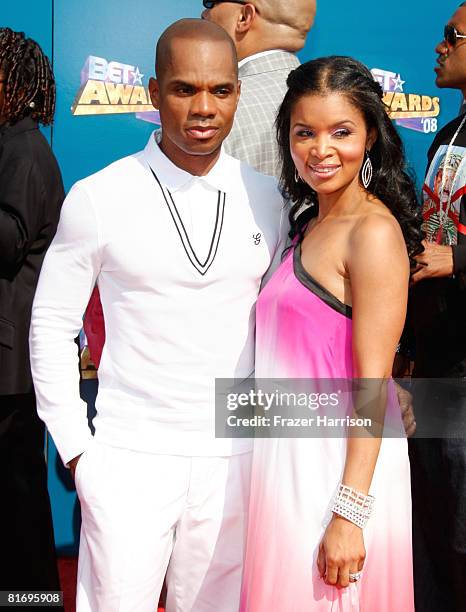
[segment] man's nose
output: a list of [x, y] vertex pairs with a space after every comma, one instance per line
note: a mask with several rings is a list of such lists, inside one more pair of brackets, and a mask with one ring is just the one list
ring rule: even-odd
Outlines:
[[214, 102], [213, 97], [208, 91], [203, 91], [196, 94], [193, 99], [191, 107], [191, 114], [205, 117], [208, 116], [212, 116], [216, 114], [216, 108]]
[[440, 55], [444, 55], [444, 54], [448, 53], [448, 46], [445, 40], [442, 40], [437, 44], [435, 48], [435, 52]]

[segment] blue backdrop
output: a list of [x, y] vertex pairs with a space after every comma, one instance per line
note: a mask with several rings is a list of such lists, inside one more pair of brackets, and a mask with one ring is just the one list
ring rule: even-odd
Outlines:
[[[104, 0], [24, 0], [17, 3], [2, 3], [0, 25], [24, 31], [39, 42], [52, 59], [58, 86], [56, 120], [52, 131], [46, 131], [61, 166], [66, 190], [76, 181], [115, 160], [142, 148], [154, 125], [137, 117], [135, 113], [117, 113], [132, 104], [143, 110], [148, 80], [153, 74], [155, 41], [167, 25], [184, 16], [200, 16], [202, 2], [194, 0], [177, 0], [173, 2]], [[442, 126], [458, 113], [461, 100], [460, 92], [436, 89], [434, 82], [435, 45], [442, 37], [443, 27], [460, 2], [427, 0], [420, 4], [412, 0], [393, 0], [389, 3], [376, 3], [371, 0], [324, 2], [318, 4], [316, 22], [300, 55], [302, 62], [320, 55], [337, 54], [354, 56], [370, 67], [385, 71], [381, 76], [395, 95], [405, 93], [408, 103], [416, 104], [409, 96], [425, 96], [426, 104], [436, 95], [440, 100], [440, 113], [434, 118], [411, 120], [411, 129], [400, 127], [410, 163], [421, 181], [424, 174], [427, 150], [433, 138], [433, 130]], [[52, 442], [48, 448], [49, 466], [49, 486], [52, 500], [57, 547], [63, 551], [76, 551], [79, 518], [74, 489], [67, 473], [61, 466]], [[92, 382], [85, 382], [83, 392], [92, 395]], [[72, 114], [72, 107], [75, 113], [98, 112], [102, 114]], [[404, 110], [400, 97], [398, 110]], [[150, 113], [143, 113], [146, 118], [153, 118]], [[103, 83], [107, 76], [112, 82]]]

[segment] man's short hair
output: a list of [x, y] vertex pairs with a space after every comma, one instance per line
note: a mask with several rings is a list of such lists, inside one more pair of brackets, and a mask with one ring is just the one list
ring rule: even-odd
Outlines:
[[230, 46], [233, 66], [235, 71], [237, 71], [237, 58], [236, 49], [233, 41], [224, 29], [216, 24], [206, 20], [193, 18], [186, 18], [177, 21], [170, 25], [162, 34], [157, 42], [155, 64], [156, 75], [158, 79], [163, 75], [165, 68], [170, 56], [171, 47], [173, 39], [198, 40], [203, 40], [215, 42], [223, 42]]

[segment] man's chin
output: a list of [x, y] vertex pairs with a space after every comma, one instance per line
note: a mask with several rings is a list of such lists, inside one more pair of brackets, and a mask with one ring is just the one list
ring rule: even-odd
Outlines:
[[187, 138], [184, 134], [181, 138], [179, 133], [176, 138], [169, 138], [168, 134], [162, 131], [162, 139], [160, 146], [162, 150], [175, 164], [179, 165], [179, 161], [185, 156], [207, 157], [214, 156], [219, 153], [223, 140], [223, 135], [218, 134], [214, 137], [209, 139], [199, 139]]
[[215, 139], [201, 140], [196, 140], [190, 139], [190, 141], [185, 143], [185, 145], [183, 148], [184, 152], [190, 155], [211, 155], [217, 152], [221, 146], [222, 141], [216, 138]]
[[438, 72], [435, 81], [436, 86], [439, 88], [445, 88], [452, 87], [451, 83], [449, 83], [447, 78], [444, 76], [442, 72]]

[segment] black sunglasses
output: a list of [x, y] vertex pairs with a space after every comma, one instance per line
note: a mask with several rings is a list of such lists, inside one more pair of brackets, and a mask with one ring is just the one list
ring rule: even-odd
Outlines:
[[460, 34], [458, 32], [454, 26], [449, 24], [444, 27], [444, 39], [450, 47], [454, 47], [459, 39], [466, 39], [466, 35]]
[[227, 2], [240, 4], [244, 4], [247, 3], [243, 0], [203, 0], [203, 6], [207, 9], [211, 9], [217, 4], [219, 4], [223, 2]]

